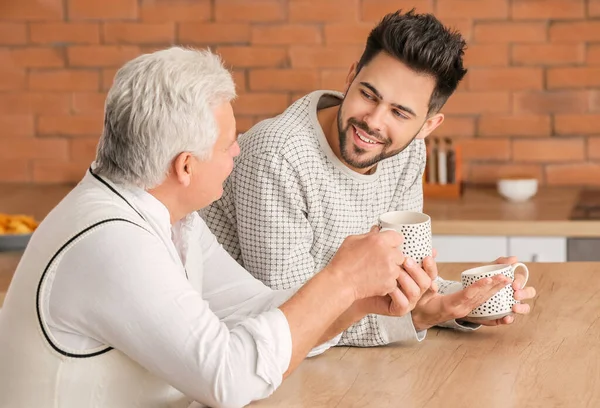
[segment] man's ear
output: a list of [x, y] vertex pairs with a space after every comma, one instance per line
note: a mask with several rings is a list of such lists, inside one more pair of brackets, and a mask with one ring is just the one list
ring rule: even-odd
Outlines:
[[173, 160], [172, 169], [174, 175], [179, 183], [187, 187], [191, 183], [192, 167], [192, 154], [188, 152], [182, 152]]
[[421, 129], [415, 138], [419, 139], [424, 139], [439, 126], [443, 123], [445, 117], [443, 113], [438, 113], [428, 118], [421, 128]]
[[351, 66], [347, 75], [346, 80], [344, 93], [346, 94], [347, 93], [350, 86], [354, 80], [357, 74], [356, 70], [358, 65], [358, 62], [354, 62]]

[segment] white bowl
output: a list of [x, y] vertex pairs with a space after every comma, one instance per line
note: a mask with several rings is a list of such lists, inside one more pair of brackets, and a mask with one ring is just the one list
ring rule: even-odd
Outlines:
[[522, 202], [526, 201], [532, 197], [537, 193], [538, 185], [537, 179], [527, 178], [521, 179], [503, 179], [499, 180], [497, 186], [499, 194], [508, 200], [514, 202]]

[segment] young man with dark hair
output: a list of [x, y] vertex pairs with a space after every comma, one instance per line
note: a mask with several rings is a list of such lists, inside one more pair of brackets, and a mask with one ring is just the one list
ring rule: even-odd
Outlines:
[[[293, 104], [279, 116], [260, 122], [239, 138], [241, 152], [233, 172], [226, 182], [223, 197], [203, 212], [203, 217], [227, 251], [256, 277], [272, 288], [288, 288], [307, 281], [329, 261], [347, 236], [368, 231], [381, 213], [397, 210], [423, 211], [422, 176], [426, 161], [424, 139], [444, 121], [444, 115], [440, 111], [467, 72], [463, 65], [465, 42], [459, 33], [446, 29], [433, 15], [397, 12], [385, 16], [369, 35], [363, 55], [351, 68], [347, 77], [345, 93], [321, 90], [310, 93]], [[412, 313], [400, 318], [370, 315], [346, 330], [339, 344], [363, 346], [381, 345], [396, 341], [424, 338], [426, 329], [435, 325], [472, 329], [478, 326], [463, 319], [474, 306], [459, 282], [438, 280], [439, 293], [431, 292], [424, 296]], [[534, 288], [521, 288], [522, 282], [516, 281], [516, 299], [526, 299], [535, 295]], [[430, 257], [424, 260], [423, 269], [436, 271], [435, 261]], [[529, 305], [519, 304], [513, 309], [515, 313], [528, 313]], [[488, 325], [511, 323], [515, 317], [509, 316]], [[491, 285], [481, 285], [481, 292], [491, 291]], [[511, 258], [498, 262], [515, 262]]]

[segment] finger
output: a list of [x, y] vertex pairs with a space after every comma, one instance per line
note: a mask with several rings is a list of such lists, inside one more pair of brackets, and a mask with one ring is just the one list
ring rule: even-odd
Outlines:
[[479, 323], [484, 326], [496, 326], [512, 324], [514, 321], [514, 317], [509, 315], [502, 318], [488, 321], [480, 321]]
[[417, 283], [413, 279], [407, 272], [403, 270], [400, 274], [397, 279], [398, 286], [399, 288], [409, 301], [409, 302], [414, 303], [418, 301], [422, 294], [421, 290]]
[[529, 304], [515, 304], [514, 306], [513, 304], [512, 310], [515, 314], [526, 315], [524, 314], [529, 314], [531, 310], [531, 308]]
[[496, 275], [490, 278], [480, 279], [462, 291], [450, 295], [452, 304], [462, 313], [467, 314], [475, 308], [481, 305], [509, 283], [510, 281], [505, 275]]
[[534, 298], [536, 296], [536, 292], [535, 288], [531, 287], [526, 287], [526, 288], [519, 290], [515, 290], [514, 297], [517, 300], [526, 300]]
[[518, 262], [518, 261], [517, 257], [513, 256], [508, 256], [510, 257], [500, 257], [495, 260], [494, 263], [499, 264], [511, 264], [511, 265]]
[[437, 254], [437, 249], [433, 248], [432, 249], [432, 257], [435, 258], [437, 257], [438, 253]]
[[421, 294], [428, 290], [431, 286], [432, 281], [428, 273], [423, 270], [412, 258], [406, 258], [404, 263], [403, 268], [410, 276], [418, 286], [420, 289], [420, 294]]
[[431, 280], [435, 280], [438, 276], [438, 272], [437, 265], [433, 257], [429, 256], [423, 259], [423, 268], [427, 273], [431, 279]]
[[523, 289], [526, 283], [525, 276], [521, 274], [517, 274], [519, 275], [516, 275], [512, 285], [513, 289], [518, 290]]
[[378, 233], [380, 237], [384, 240], [385, 244], [390, 246], [391, 247], [396, 248], [403, 244], [404, 239], [402, 234], [394, 230], [386, 230]]
[[370, 230], [369, 233], [376, 233], [380, 231], [381, 227], [378, 225], [373, 225]]
[[403, 311], [409, 312], [408, 311], [410, 307], [410, 303], [406, 296], [402, 292], [398, 287], [388, 294], [391, 298], [392, 302], [390, 306], [390, 312], [395, 313]]

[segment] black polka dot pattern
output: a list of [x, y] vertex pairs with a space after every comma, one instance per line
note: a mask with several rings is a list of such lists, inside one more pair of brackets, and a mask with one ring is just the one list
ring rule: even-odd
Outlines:
[[[393, 229], [402, 234], [404, 239], [402, 249], [404, 255], [413, 259], [418, 263], [421, 264], [424, 258], [432, 255], [431, 221], [428, 218], [425, 222], [405, 223], [391, 223], [380, 220], [378, 225], [382, 228]], [[407, 211], [400, 211], [395, 213], [397, 217], [415, 218], [419, 219], [427, 216], [423, 214]]]
[[[513, 304], [521, 303], [514, 299], [514, 290], [511, 283], [509, 283], [486, 302], [472, 311], [468, 316], [475, 318], [499, 318], [511, 313]], [[486, 266], [471, 269], [464, 272], [461, 277], [463, 287], [465, 288], [482, 279], [494, 276], [501, 273], [508, 277], [512, 282], [514, 279], [514, 270], [511, 266], [507, 266], [501, 269], [501, 265], [488, 265]]]

